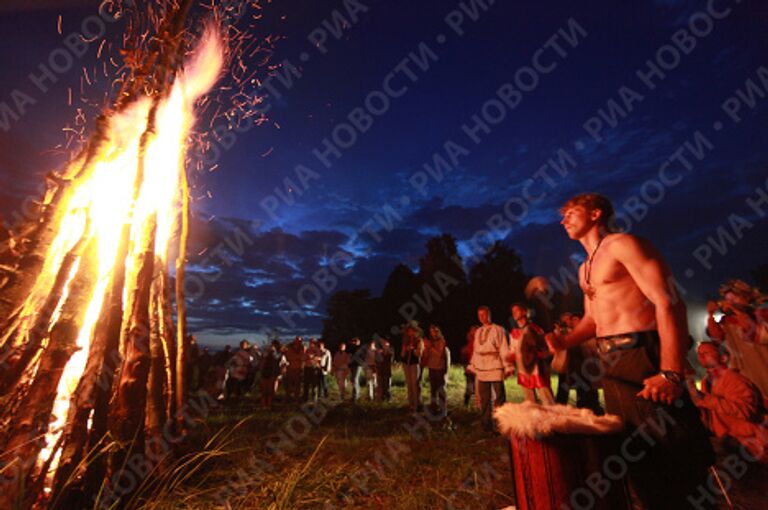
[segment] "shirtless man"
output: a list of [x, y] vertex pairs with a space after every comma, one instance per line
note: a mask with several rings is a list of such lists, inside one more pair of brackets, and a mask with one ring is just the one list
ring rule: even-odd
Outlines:
[[670, 270], [660, 254], [648, 242], [628, 234], [612, 232], [614, 213], [611, 203], [603, 196], [589, 193], [575, 196], [561, 208], [562, 224], [570, 238], [580, 241], [588, 256], [579, 269], [579, 282], [584, 294], [584, 317], [568, 335], [549, 334], [546, 338], [553, 349], [568, 349], [596, 336], [604, 375], [602, 380], [607, 412], [621, 416], [626, 423], [629, 434], [622, 449], [636, 496], [650, 509], [702, 508], [698, 486], [706, 482], [706, 469], [714, 461], [707, 437], [696, 410], [684, 389], [684, 361], [689, 345], [685, 305], [678, 295], [671, 278]]

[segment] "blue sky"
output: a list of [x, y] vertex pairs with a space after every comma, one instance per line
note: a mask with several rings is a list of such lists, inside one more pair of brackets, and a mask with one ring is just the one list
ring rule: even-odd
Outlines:
[[[190, 324], [204, 339], [220, 341], [262, 335], [271, 328], [308, 334], [320, 332], [327, 293], [290, 327], [281, 317], [315, 281], [311, 278], [338, 257], [345, 274], [334, 289], [367, 288], [379, 292], [390, 271], [400, 261], [415, 267], [429, 237], [446, 231], [457, 238], [462, 254], [470, 255], [473, 237], [498, 215], [511, 222], [502, 229], [474, 239], [503, 239], [521, 253], [528, 273], [553, 275], [580, 247], [567, 239], [558, 225], [557, 207], [573, 193], [598, 190], [611, 198], [635, 233], [652, 239], [666, 255], [694, 305], [715, 292], [718, 282], [729, 276], [744, 276], [767, 260], [768, 236], [765, 224], [744, 202], [766, 180], [768, 156], [764, 135], [768, 116], [768, 92], [750, 108], [737, 93], [749, 79], [762, 92], [759, 68], [768, 66], [767, 7], [758, 1], [715, 1], [709, 13], [694, 1], [616, 2], [495, 2], [485, 11], [475, 2], [377, 0], [300, 2], [289, 0], [264, 4], [259, 21], [248, 21], [255, 39], [276, 34], [271, 63], [290, 62], [300, 75], [289, 88], [272, 78], [277, 93], [265, 96], [268, 120], [243, 132], [215, 163], [192, 175], [195, 188], [192, 274], [205, 281], [205, 288], [190, 304]], [[7, 219], [48, 170], [62, 163], [64, 155], [48, 151], [62, 140], [60, 128], [72, 119], [73, 107], [67, 106], [67, 87], [80, 87], [77, 65], [0, 135], [0, 210]], [[13, 90], [29, 90], [28, 75], [62, 43], [55, 26], [61, 13], [65, 35], [95, 10], [97, 2], [73, 1], [54, 9], [23, 9], [11, 2], [0, 10], [0, 29], [6, 41], [0, 53], [0, 101], [8, 101]], [[393, 88], [407, 86], [372, 123], [327, 169], [313, 154], [347, 119], [394, 71]], [[734, 213], [752, 224], [723, 256], [713, 252], [710, 270], [694, 255]], [[436, 153], [446, 157], [445, 143], [454, 143], [456, 162], [440, 181], [421, 178]], [[498, 122], [476, 144], [463, 128], [484, 112]], [[649, 70], [648, 61], [667, 66], [650, 88], [636, 72]], [[518, 89], [521, 100], [511, 109], [496, 94], [507, 83]], [[549, 72], [535, 71], [536, 86], [529, 87], [534, 56], [541, 47], [541, 65], [556, 66]], [[738, 123], [722, 109], [724, 101], [739, 99]], [[673, 41], [680, 33], [693, 34], [684, 53]], [[568, 155], [565, 176], [556, 172], [558, 153]], [[430, 53], [422, 70], [412, 57], [427, 47]], [[542, 198], [526, 202], [524, 216], [519, 201], [526, 191]], [[268, 71], [246, 60], [263, 81]], [[410, 58], [410, 76], [397, 65]], [[565, 56], [546, 43], [555, 37]], [[325, 35], [321, 50], [309, 40]], [[334, 34], [340, 15], [347, 23]], [[296, 174], [302, 164], [305, 186]], [[265, 94], [267, 90], [252, 88], [247, 92]], [[95, 47], [83, 59], [91, 63]], [[221, 257], [210, 256], [220, 246]], [[603, 126], [593, 137], [595, 123]]]

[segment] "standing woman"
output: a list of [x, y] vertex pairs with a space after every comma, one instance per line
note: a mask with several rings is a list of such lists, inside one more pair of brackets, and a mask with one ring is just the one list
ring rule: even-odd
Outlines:
[[448, 371], [450, 367], [450, 353], [440, 328], [433, 324], [429, 326], [429, 337], [425, 341], [425, 346], [423, 354], [424, 365], [429, 371], [430, 395], [430, 409], [433, 414], [443, 417], [447, 416], [447, 399], [446, 390]]
[[418, 383], [419, 367], [420, 360], [423, 352], [423, 343], [421, 330], [416, 322], [413, 321], [405, 325], [403, 332], [403, 343], [401, 351], [401, 355], [406, 383], [409, 409], [412, 411], [417, 411], [421, 404], [420, 388]]

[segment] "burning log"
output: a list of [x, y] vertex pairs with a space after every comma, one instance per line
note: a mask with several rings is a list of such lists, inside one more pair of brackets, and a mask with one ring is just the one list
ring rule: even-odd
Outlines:
[[[46, 443], [45, 437], [48, 430], [51, 416], [62, 410], [57, 410], [55, 406], [59, 386], [66, 366], [72, 356], [78, 349], [76, 341], [84, 319], [87, 302], [95, 284], [87, 264], [81, 264], [72, 278], [71, 291], [66, 299], [54, 324], [50, 331], [50, 338], [42, 356], [34, 378], [25, 390], [25, 405], [18, 410], [3, 449], [3, 457], [13, 457], [15, 482], [6, 486], [0, 494], [0, 508], [12, 508], [17, 504], [26, 502], [26, 507], [34, 501], [38, 488], [33, 481], [42, 479], [43, 475], [38, 468], [41, 463], [39, 457]], [[81, 260], [85, 262], [91, 261], [94, 257], [86, 255]], [[55, 456], [56, 452], [53, 448], [49, 453], [49, 458]], [[76, 246], [70, 254], [83, 248]], [[93, 253], [94, 249], [90, 246], [88, 252]]]
[[[105, 471], [105, 463], [102, 456], [94, 455], [86, 466], [81, 466], [87, 451], [96, 451], [107, 430], [107, 416], [115, 371], [120, 358], [118, 348], [123, 311], [122, 306], [122, 297], [125, 278], [125, 256], [128, 250], [129, 228], [125, 226], [121, 235], [121, 240], [114, 263], [114, 270], [104, 300], [105, 304], [94, 327], [94, 334], [83, 375], [72, 397], [66, 424], [62, 437], [63, 443], [60, 463], [54, 478], [52, 499], [54, 507], [64, 509], [78, 506], [74, 498], [85, 491], [86, 469], [100, 481]], [[91, 420], [90, 437], [88, 423], [89, 416]]]
[[[31, 328], [24, 328], [16, 331], [19, 337], [16, 342], [17, 348], [20, 352], [8, 362], [0, 382], [0, 395], [6, 394], [14, 388], [40, 349], [43, 341], [48, 335], [51, 320], [65, 292], [67, 284], [71, 280], [73, 267], [78, 264], [85, 238], [85, 233], [71, 250], [65, 255], [57, 273], [53, 286], [44, 303], [35, 316]], [[88, 227], [87, 223], [84, 228], [87, 233]]]
[[166, 415], [170, 421], [176, 414], [176, 370], [175, 363], [177, 350], [175, 340], [176, 340], [172, 309], [172, 302], [168, 271], [163, 271], [160, 276], [160, 281], [161, 289], [160, 294], [164, 297], [160, 300], [159, 313], [160, 338], [164, 356], [165, 390]]
[[[193, 122], [193, 103], [215, 83], [224, 57], [217, 31], [207, 30], [197, 54], [184, 70], [179, 65], [185, 52], [184, 24], [192, 0], [162, 2], [168, 13], [148, 40], [149, 51], [137, 42], [132, 76], [125, 80], [115, 107], [98, 118], [96, 128], [85, 149], [52, 184], [41, 202], [40, 217], [24, 225], [13, 241], [13, 257], [3, 257], [0, 278], [0, 358], [0, 466], [0, 508], [78, 508], [90, 505], [98, 493], [121, 473], [131, 452], [159, 457], [163, 454], [160, 438], [181, 407], [187, 394], [185, 310], [183, 288], [189, 208], [184, 146]], [[180, 232], [175, 295], [170, 287], [168, 252], [178, 228]], [[145, 24], [132, 25], [133, 41], [143, 41], [147, 33]], [[174, 327], [172, 298], [176, 298], [178, 325]]]
[[[176, 262], [176, 284], [175, 288], [177, 309], [177, 344], [175, 398], [176, 396], [175, 406], [178, 411], [182, 409], [188, 393], [188, 383], [187, 363], [189, 344], [186, 328], [186, 309], [183, 285], [187, 252], [187, 243], [189, 232], [189, 194], [186, 174], [181, 174], [180, 179], [180, 184], [182, 196], [181, 226], [180, 239], [180, 250]], [[177, 429], [183, 433], [185, 425], [183, 418], [180, 413], [177, 418]]]
[[167, 362], [163, 336], [164, 332], [162, 307], [165, 300], [164, 277], [164, 271], [161, 258], [157, 257], [155, 261], [155, 274], [151, 290], [149, 347], [150, 351], [150, 367], [148, 381], [148, 395], [146, 409], [146, 435], [149, 440], [146, 447], [148, 458], [159, 460], [166, 456], [166, 452], [162, 446], [162, 438], [163, 430], [169, 418], [167, 399], [169, 392], [165, 391], [169, 381], [166, 370]]
[[130, 451], [143, 452], [145, 409], [150, 362], [149, 351], [149, 315], [150, 293], [154, 269], [154, 253], [152, 248], [155, 244], [156, 222], [154, 217], [147, 228], [148, 234], [137, 265], [135, 286], [133, 290], [132, 306], [128, 312], [124, 344], [125, 348], [119, 380], [114, 393], [112, 410], [109, 420], [109, 428], [112, 438], [118, 443], [111, 456], [109, 472], [113, 474], [123, 469]]

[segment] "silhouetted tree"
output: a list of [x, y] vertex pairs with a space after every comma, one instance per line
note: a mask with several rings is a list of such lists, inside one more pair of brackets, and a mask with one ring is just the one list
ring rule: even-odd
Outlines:
[[335, 349], [339, 343], [348, 341], [352, 338], [357, 336], [364, 342], [370, 339], [375, 332], [376, 326], [375, 322], [379, 305], [379, 300], [371, 297], [369, 289], [338, 291], [330, 297], [327, 306], [327, 317], [324, 321], [323, 338], [328, 345]]
[[510, 305], [516, 301], [525, 302], [524, 289], [529, 277], [523, 272], [522, 261], [519, 255], [510, 247], [500, 241], [496, 241], [488, 250], [480, 261], [470, 269], [470, 279], [474, 304], [473, 308], [483, 304], [490, 306], [494, 322], [509, 327]]
[[391, 339], [399, 335], [399, 330], [394, 329], [407, 320], [405, 313], [409, 310], [409, 305], [419, 288], [419, 278], [406, 264], [398, 264], [390, 274], [384, 287], [380, 303], [378, 330], [380, 334]]
[[465, 268], [462, 260], [458, 253], [455, 239], [450, 235], [445, 234], [431, 238], [426, 245], [427, 252], [419, 261], [420, 270], [418, 275], [420, 287], [412, 299], [410, 310], [414, 310], [416, 318], [426, 326], [431, 323], [437, 324], [441, 329], [450, 348], [457, 354], [465, 339], [465, 334], [474, 316], [471, 304], [469, 287]]

